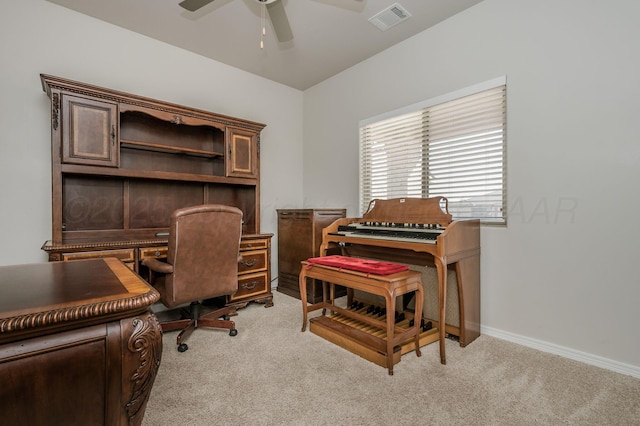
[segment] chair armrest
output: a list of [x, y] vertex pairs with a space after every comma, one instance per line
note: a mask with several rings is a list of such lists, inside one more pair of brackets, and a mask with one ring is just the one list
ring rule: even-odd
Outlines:
[[143, 259], [142, 264], [147, 267], [151, 270], [158, 273], [169, 274], [173, 272], [173, 265], [166, 263], [154, 258]]

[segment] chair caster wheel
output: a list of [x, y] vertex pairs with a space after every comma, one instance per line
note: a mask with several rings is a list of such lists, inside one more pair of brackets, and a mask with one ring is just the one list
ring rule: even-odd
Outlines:
[[235, 329], [231, 329], [229, 332], [229, 335], [232, 336], [236, 336], [238, 333], [239, 332]]
[[228, 314], [224, 314], [226, 315], [223, 315], [223, 319], [227, 321], [231, 318], [230, 317]]
[[177, 348], [179, 352], [184, 352], [188, 349], [188, 345], [184, 343], [180, 343]]

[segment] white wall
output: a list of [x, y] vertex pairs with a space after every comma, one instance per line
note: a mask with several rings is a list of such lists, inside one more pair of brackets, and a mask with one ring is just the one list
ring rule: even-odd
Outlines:
[[304, 201], [307, 206], [349, 206], [349, 215], [358, 215], [358, 121], [375, 115], [503, 75], [507, 75], [508, 111], [508, 188], [509, 226], [482, 228], [481, 303], [483, 332], [506, 338], [640, 376], [640, 281], [638, 271], [640, 231], [638, 185], [640, 181], [640, 144], [638, 140], [640, 109], [640, 25], [640, 2], [634, 0], [486, 0], [460, 14], [308, 90], [304, 93]]
[[[41, 0], [23, 0], [4, 7], [0, 16], [0, 196], [2, 205], [0, 212], [0, 265], [28, 263], [46, 261], [45, 253], [39, 248], [51, 235], [50, 101], [41, 87], [39, 75], [44, 73], [268, 124], [261, 136], [261, 231], [275, 233], [277, 225], [275, 210], [281, 206], [298, 205], [302, 197], [301, 167], [302, 159], [302, 92], [165, 44]], [[277, 244], [274, 236], [273, 266], [275, 277], [277, 264]]]

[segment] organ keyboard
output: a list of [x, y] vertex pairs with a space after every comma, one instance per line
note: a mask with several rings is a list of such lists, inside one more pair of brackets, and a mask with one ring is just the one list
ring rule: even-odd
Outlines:
[[337, 231], [334, 235], [391, 240], [430, 244], [435, 244], [437, 237], [446, 229], [437, 225], [412, 224], [404, 223], [400, 224], [371, 222], [357, 223], [347, 225], [339, 225]]
[[[387, 200], [373, 199], [362, 218], [340, 218], [324, 229], [320, 255], [326, 255], [328, 251], [339, 249], [342, 255], [371, 258], [422, 266], [436, 266], [438, 281], [438, 317], [437, 322], [441, 339], [447, 333], [458, 336], [460, 345], [464, 347], [480, 336], [480, 236], [478, 220], [454, 221], [448, 211], [448, 200], [443, 197], [426, 198], [399, 198]], [[446, 323], [446, 308], [447, 272], [450, 268], [455, 271], [457, 284], [459, 316], [459, 325]], [[441, 362], [445, 362], [444, 344], [440, 349]]]

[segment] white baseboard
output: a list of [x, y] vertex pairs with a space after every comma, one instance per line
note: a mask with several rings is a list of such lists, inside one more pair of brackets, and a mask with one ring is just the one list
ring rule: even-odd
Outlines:
[[481, 334], [483, 334], [545, 352], [550, 353], [598, 367], [637, 378], [640, 378], [640, 367], [623, 363], [613, 360], [547, 342], [504, 331], [489, 327], [481, 326]]

